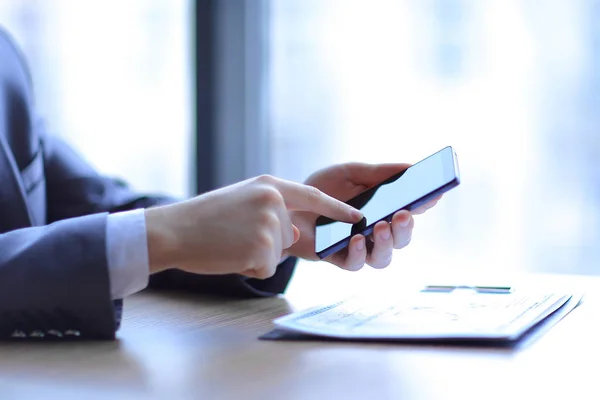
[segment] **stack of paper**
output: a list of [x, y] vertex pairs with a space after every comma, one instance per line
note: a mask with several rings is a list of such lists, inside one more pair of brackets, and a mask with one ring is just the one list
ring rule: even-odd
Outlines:
[[362, 296], [356, 296], [334, 303], [291, 314], [275, 320], [274, 324], [280, 330], [308, 335], [344, 339], [378, 340], [477, 339], [515, 341], [530, 329], [559, 310], [563, 316], [577, 306], [583, 296], [565, 292], [536, 290], [516, 290], [512, 288], [430, 286], [412, 293]]

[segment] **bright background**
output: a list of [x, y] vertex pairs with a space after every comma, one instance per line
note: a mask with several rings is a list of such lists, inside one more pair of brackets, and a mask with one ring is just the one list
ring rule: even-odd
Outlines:
[[[394, 276], [399, 270], [464, 268], [598, 274], [600, 254], [600, 134], [600, 3], [588, 0], [527, 0], [270, 0], [269, 9], [267, 76], [271, 173], [300, 182], [317, 168], [342, 161], [389, 162], [414, 162], [449, 144], [458, 153], [463, 183], [427, 214], [417, 217], [412, 245], [395, 255], [396, 268], [358, 273]], [[180, 195], [191, 195], [191, 166], [193, 72], [190, 52], [191, 0], [0, 0], [0, 22], [16, 36], [33, 66], [39, 105], [52, 130], [69, 139], [100, 171], [127, 179], [136, 189]]]
[[191, 115], [192, 85], [189, 0], [0, 0], [0, 22], [15, 38], [27, 56], [33, 74], [39, 112], [51, 132], [65, 138], [97, 168], [107, 174], [124, 178], [137, 190], [168, 193], [178, 196], [189, 195], [190, 189], [192, 122]]
[[418, 217], [411, 246], [395, 255], [395, 263], [417, 269], [448, 269], [456, 267], [497, 270], [526, 270], [599, 274], [600, 138], [600, 3], [586, 0], [540, 2], [523, 0], [471, 1], [449, 0], [274, 0], [273, 4], [272, 107], [275, 173], [290, 179], [304, 179], [313, 169], [334, 162], [357, 160], [370, 162], [415, 161], [449, 144], [456, 148], [463, 182], [429, 213]]

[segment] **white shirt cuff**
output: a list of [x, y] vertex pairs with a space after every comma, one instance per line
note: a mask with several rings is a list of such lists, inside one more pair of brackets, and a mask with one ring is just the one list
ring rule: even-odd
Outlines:
[[144, 208], [135, 210], [110, 214], [107, 218], [107, 225], [106, 229], [107, 237], [107, 256], [111, 295], [113, 299], [121, 299], [142, 290], [148, 285], [149, 277], [149, 261]]

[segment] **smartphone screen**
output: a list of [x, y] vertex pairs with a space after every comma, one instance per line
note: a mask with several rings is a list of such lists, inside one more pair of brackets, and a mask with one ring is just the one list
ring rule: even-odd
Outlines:
[[353, 224], [338, 221], [322, 216], [317, 219], [315, 237], [315, 247], [316, 253], [321, 259], [338, 251], [347, 246], [352, 236], [359, 233], [366, 235], [371, 234], [374, 226], [377, 222], [384, 220], [390, 221], [395, 212], [405, 209], [410, 211], [422, 205], [454, 187], [460, 183], [459, 173], [456, 155], [451, 147], [447, 147], [413, 165], [404, 171], [389, 178], [380, 184], [360, 194], [347, 202], [362, 212], [364, 217], [359, 223]]

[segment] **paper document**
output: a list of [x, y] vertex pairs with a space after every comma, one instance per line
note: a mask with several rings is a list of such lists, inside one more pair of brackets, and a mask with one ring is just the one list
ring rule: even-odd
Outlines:
[[[510, 340], [516, 338], [573, 298], [574, 294], [557, 292], [538, 292], [510, 290], [501, 292], [461, 289], [445, 291], [417, 291], [408, 294], [356, 296], [331, 304], [295, 313], [274, 320], [276, 328], [308, 334], [339, 338], [378, 339], [477, 338]], [[580, 295], [574, 304], [579, 303]]]

